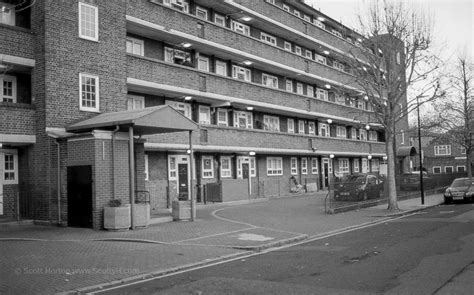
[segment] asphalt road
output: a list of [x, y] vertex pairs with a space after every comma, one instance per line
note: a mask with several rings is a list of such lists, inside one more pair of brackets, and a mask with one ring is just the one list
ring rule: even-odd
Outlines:
[[234, 261], [156, 279], [101, 293], [99, 294], [372, 294], [448, 294], [455, 290], [455, 294], [474, 294], [474, 280], [464, 280], [463, 284], [455, 286], [456, 278], [462, 275], [464, 271], [471, 269], [471, 276], [474, 262], [474, 204], [457, 204], [446, 206], [439, 206], [413, 215], [331, 237], [312, 241], [263, 253]]

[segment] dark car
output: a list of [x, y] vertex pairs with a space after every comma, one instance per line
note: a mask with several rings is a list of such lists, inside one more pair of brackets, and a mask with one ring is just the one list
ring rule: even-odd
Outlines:
[[467, 201], [467, 200], [472, 202], [474, 199], [474, 178], [456, 178], [452, 183], [446, 190], [444, 194], [444, 200], [446, 204], [448, 204], [454, 201]]
[[[403, 174], [401, 178], [399, 179], [400, 183], [400, 189], [403, 190], [419, 190], [420, 188], [420, 172], [418, 171], [414, 171], [412, 172]], [[423, 172], [423, 187], [426, 188], [433, 188], [434, 184], [434, 182], [432, 178], [425, 172]]]
[[384, 178], [378, 175], [372, 174], [355, 174], [346, 176], [339, 182], [335, 183], [334, 188], [334, 194], [335, 200], [346, 201], [356, 201], [380, 198], [383, 194], [384, 184], [383, 186]]

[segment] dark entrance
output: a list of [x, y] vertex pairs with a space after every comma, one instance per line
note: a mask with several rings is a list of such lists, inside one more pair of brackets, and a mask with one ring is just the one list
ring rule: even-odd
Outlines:
[[249, 164], [247, 163], [243, 163], [242, 166], [242, 178], [244, 179], [248, 179], [249, 177]]
[[187, 163], [181, 164], [182, 163], [178, 164], [178, 199], [181, 200], [188, 200], [188, 165]]
[[324, 182], [324, 186], [325, 188], [329, 186], [329, 164], [327, 163], [323, 163]]
[[68, 226], [73, 227], [79, 227], [92, 228], [92, 166], [72, 166], [67, 168], [67, 181], [68, 187], [67, 191], [68, 195]]

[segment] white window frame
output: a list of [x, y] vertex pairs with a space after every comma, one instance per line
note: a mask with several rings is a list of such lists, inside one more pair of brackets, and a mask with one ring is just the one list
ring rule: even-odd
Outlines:
[[305, 134], [305, 121], [303, 120], [298, 120], [298, 133], [301, 134]]
[[315, 122], [311, 121], [309, 121], [308, 124], [308, 134], [313, 135], [317, 134], [316, 133], [316, 126]]
[[332, 34], [340, 38], [342, 38], [342, 33], [334, 29], [331, 31]]
[[318, 158], [314, 157], [312, 157], [311, 160], [311, 174], [318, 174]]
[[[229, 110], [225, 109], [218, 108], [216, 112], [217, 116], [216, 121], [218, 126], [227, 126], [229, 125], [228, 116], [228, 111]], [[225, 120], [221, 120], [220, 114], [224, 114]]]
[[327, 65], [327, 61], [326, 57], [323, 56], [318, 54], [315, 54], [315, 60], [320, 63], [326, 65]]
[[311, 20], [310, 16], [303, 14], [303, 19], [308, 22], [311, 22]]
[[322, 29], [325, 30], [326, 28], [324, 23], [320, 21], [315, 18], [313, 20], [313, 24]]
[[226, 21], [225, 16], [217, 13], [215, 13], [214, 16], [214, 23], [219, 26], [225, 27], [226, 25]]
[[145, 165], [144, 169], [145, 179], [147, 182], [149, 179], [149, 158], [148, 154], [144, 154], [144, 167]]
[[[456, 172], [458, 173], [462, 173], [466, 172], [466, 166], [464, 165], [457, 165], [456, 168]], [[459, 171], [459, 167], [460, 169], [462, 166], [463, 171]]]
[[305, 50], [305, 57], [311, 59], [312, 59], [312, 52], [309, 50]]
[[301, 47], [297, 46], [295, 46], [295, 53], [299, 55], [302, 55], [302, 51]]
[[359, 159], [358, 160], [357, 158], [353, 160], [353, 172], [355, 173], [359, 173], [360, 169], [359, 164], [360, 166]]
[[347, 138], [347, 128], [344, 126], [336, 126], [336, 137], [339, 138]]
[[349, 173], [350, 171], [349, 163], [349, 159], [347, 158], [341, 158], [339, 159], [338, 160], [338, 172], [341, 173]]
[[[201, 163], [202, 167], [201, 165], [202, 178], [208, 179], [209, 178], [214, 178], [214, 161], [213, 156], [202, 156]], [[205, 161], [210, 161], [210, 168], [205, 168]]]
[[[445, 166], [444, 169], [444, 173], [446, 174], [450, 173], [448, 174], [453, 174], [454, 172], [454, 167], [452, 166]], [[451, 172], [447, 172], [448, 168], [452, 169], [451, 170]]]
[[127, 110], [132, 110], [141, 109], [145, 108], [145, 98], [144, 96], [132, 95], [128, 94], [130, 95], [127, 95]]
[[[6, 185], [18, 184], [18, 178], [19, 173], [18, 162], [18, 151], [14, 149], [0, 149], [0, 154], [2, 157], [0, 160], [0, 164], [1, 166], [0, 171], [2, 171], [2, 175], [0, 175], [3, 179], [2, 182], [5, 186]], [[13, 170], [12, 168], [11, 170], [9, 165], [7, 168], [6, 159], [7, 156], [12, 159], [11, 165], [12, 164], [13, 166]], [[13, 178], [6, 178], [6, 177], [7, 172], [9, 175], [13, 175]]]
[[[220, 169], [220, 174], [221, 178], [231, 178], [232, 176], [232, 157], [228, 156], [221, 156], [220, 159], [220, 164], [221, 162]], [[224, 168], [224, 162], [228, 162], [228, 168]]]
[[198, 62], [198, 68], [199, 70], [209, 72], [210, 68], [210, 59], [207, 57], [203, 56], [199, 56], [197, 60]]
[[307, 85], [307, 96], [310, 97], [314, 97], [314, 87], [310, 85]]
[[[181, 64], [185, 62], [186, 61], [191, 61], [191, 55], [189, 52], [164, 46], [164, 61], [167, 62], [175, 64]], [[176, 62], [175, 63], [176, 59], [183, 61], [181, 62]]]
[[301, 160], [301, 174], [305, 175], [308, 174], [308, 158], [304, 157], [302, 157]]
[[[251, 112], [239, 111], [234, 111], [234, 127], [248, 129], [253, 129], [253, 115]], [[244, 119], [246, 123], [241, 126], [239, 119]]]
[[[139, 39], [131, 37], [126, 37], [126, 51], [127, 53], [141, 56], [144, 56], [144, 40]], [[130, 43], [130, 48], [129, 46]], [[138, 45], [138, 49], [137, 47]]]
[[[97, 76], [85, 73], [79, 73], [79, 109], [83, 111], [95, 112], [99, 112], [100, 108], [100, 100], [99, 89], [100, 91], [99, 77]], [[83, 93], [83, 79], [93, 79], [94, 81], [95, 92], [87, 92]], [[95, 102], [95, 106], [94, 107], [84, 106], [82, 96], [85, 95], [89, 95], [94, 95], [94, 97], [93, 101]], [[92, 101], [92, 99], [88, 99], [88, 101]]]
[[405, 144], [405, 134], [404, 130], [399, 131], [401, 132], [401, 144]]
[[[435, 156], [447, 156], [451, 155], [451, 145], [436, 145], [438, 146], [434, 146], [434, 152]], [[444, 152], [441, 151], [445, 150], [444, 151]]]
[[268, 44], [275, 46], [277, 45], [277, 41], [276, 37], [273, 36], [263, 32], [261, 32], [260, 39], [262, 41]]
[[351, 139], [356, 140], [357, 138], [357, 128], [353, 127], [351, 129]]
[[[169, 155], [168, 158], [168, 178], [170, 181], [177, 180], [177, 164], [179, 155]], [[174, 161], [174, 166], [173, 164]]]
[[289, 51], [291, 52], [292, 50], [292, 46], [290, 42], [286, 41], [284, 41], [284, 50]]
[[199, 124], [205, 124], [210, 125], [211, 123], [211, 111], [209, 106], [199, 105]]
[[301, 16], [299, 11], [295, 9], [293, 12], [294, 15], [298, 17], [302, 17]]
[[254, 157], [237, 156], [237, 177], [238, 179], [242, 179], [243, 178], [242, 169], [242, 164], [247, 163], [249, 164], [249, 173], [250, 177], [256, 177], [256, 158]]
[[367, 140], [372, 141], [377, 141], [377, 132], [373, 130], [370, 130], [368, 136], [369, 134], [369, 139]]
[[368, 137], [367, 136], [367, 131], [364, 129], [359, 129], [359, 140], [363, 141], [367, 141]]
[[169, 105], [176, 109], [177, 111], [181, 113], [186, 117], [190, 119], [192, 119], [192, 109], [191, 104], [187, 103], [179, 102], [170, 100], [166, 100], [164, 104]]
[[442, 172], [442, 170], [441, 166], [433, 166], [433, 174], [441, 174]]
[[291, 92], [293, 92], [293, 81], [294, 80], [286, 79], [285, 85], [286, 85], [285, 87], [286, 91]]
[[270, 75], [263, 73], [262, 76], [262, 85], [266, 86], [267, 87], [278, 89], [278, 77]]
[[[16, 103], [17, 101], [17, 79], [15, 76], [5, 75], [0, 75], [0, 102], [5, 102]], [[11, 94], [13, 95], [5, 95], [5, 87], [4, 82], [7, 82], [11, 84]]]
[[[223, 61], [217, 60], [216, 59], [215, 66], [215, 72], [217, 75], [226, 76], [227, 76], [227, 63]], [[223, 70], [218, 70], [221, 69]]]
[[242, 23], [238, 22], [234, 20], [232, 20], [231, 23], [231, 29], [236, 32], [241, 34], [249, 36], [250, 34], [250, 27]]
[[303, 95], [303, 84], [298, 82], [296, 84], [296, 93], [302, 95]]
[[288, 118], [287, 121], [287, 127], [288, 133], [295, 133], [295, 124], [294, 119], [290, 118]]
[[280, 130], [280, 120], [278, 116], [273, 116], [265, 115], [263, 116], [264, 126], [264, 130], [276, 132], [279, 132]]
[[291, 175], [297, 175], [298, 173], [298, 162], [297, 157], [291, 157], [290, 160], [290, 171]]
[[344, 71], [345, 69], [344, 65], [341, 63], [337, 61], [333, 61], [333, 66], [336, 70], [337, 69], [341, 71]]
[[290, 12], [290, 9], [288, 5], [284, 4], [283, 3], [282, 8], [283, 10], [289, 12]]
[[[250, 82], [251, 80], [251, 73], [250, 69], [243, 67], [235, 65], [233, 65], [232, 68], [232, 74], [233, 78], [244, 81]], [[239, 75], [243, 75], [243, 79], [239, 78]]]
[[371, 166], [372, 172], [377, 172], [379, 171], [380, 163], [379, 159], [373, 159], [369, 162], [371, 162]]
[[318, 123], [318, 135], [324, 137], [330, 137], [330, 128], [329, 124], [323, 123]]
[[196, 17], [197, 17], [203, 20], [208, 20], [208, 10], [205, 8], [200, 6], [196, 6]]
[[[78, 2], [78, 17], [79, 23], [78, 27], [79, 33], [79, 37], [85, 39], [93, 41], [98, 41], [98, 25], [99, 27], [98, 20], [98, 7], [93, 5], [88, 4], [83, 2]], [[86, 12], [83, 10], [88, 10], [88, 12], [92, 12], [94, 15], [84, 15], [84, 17], [89, 16], [88, 20], [83, 22], [83, 14]], [[84, 26], [87, 24], [93, 28], [87, 28], [88, 32], [83, 34], [83, 29], [85, 30]]]
[[268, 157], [266, 158], [267, 168], [267, 176], [274, 176], [283, 175], [283, 162], [282, 157]]
[[362, 158], [362, 162], [361, 171], [363, 173], [367, 173], [369, 172], [368, 159], [366, 158]]
[[324, 89], [320, 88], [316, 88], [316, 96], [318, 99], [325, 100], [327, 101], [329, 98], [328, 91]]

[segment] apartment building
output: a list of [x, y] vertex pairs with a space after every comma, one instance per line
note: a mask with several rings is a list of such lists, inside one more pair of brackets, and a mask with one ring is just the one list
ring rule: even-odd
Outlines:
[[[198, 202], [285, 196], [304, 188], [309, 191], [326, 189], [332, 175], [377, 171], [385, 155], [384, 131], [374, 121], [373, 113], [364, 94], [357, 86], [347, 60], [352, 49], [362, 46], [363, 37], [301, 1], [263, 0], [147, 0], [125, 1], [74, 0], [54, 1], [0, 1], [0, 34], [5, 37], [0, 45], [0, 66], [3, 91], [0, 100], [0, 140], [2, 215], [11, 218], [18, 217], [68, 225], [102, 228], [103, 206], [113, 197], [129, 202], [131, 196], [146, 191], [150, 198], [152, 213], [168, 207], [173, 199], [188, 200], [193, 193]], [[407, 120], [398, 127], [408, 130]]]

